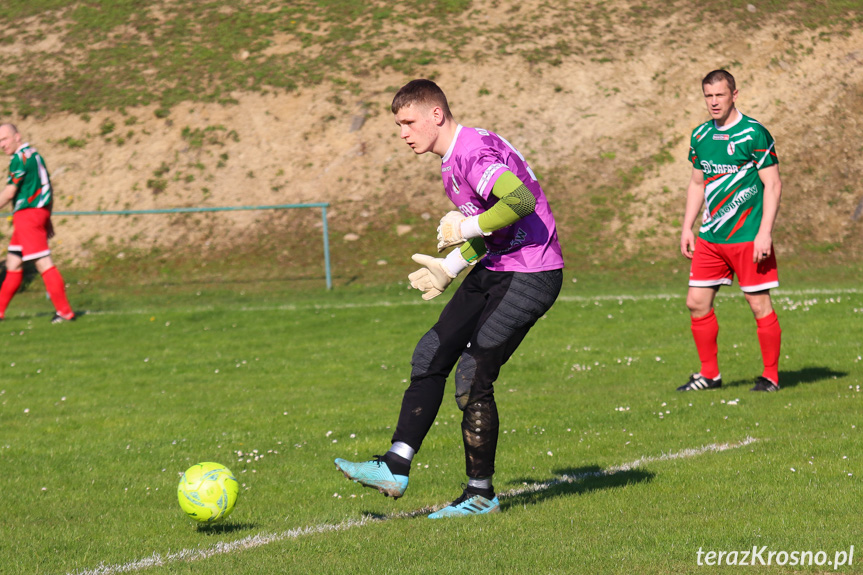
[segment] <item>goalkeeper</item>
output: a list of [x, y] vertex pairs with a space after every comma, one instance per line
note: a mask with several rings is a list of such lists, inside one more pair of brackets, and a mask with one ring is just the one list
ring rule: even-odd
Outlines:
[[453, 248], [445, 257], [416, 254], [412, 258], [422, 268], [409, 275], [411, 286], [423, 292], [423, 300], [439, 296], [462, 271], [473, 266], [442, 312], [437, 323], [420, 339], [413, 354], [410, 383], [404, 394], [400, 414], [389, 452], [370, 461], [354, 462], [336, 458], [336, 465], [348, 478], [398, 499], [406, 491], [411, 462], [434, 422], [443, 399], [446, 379], [455, 365], [455, 399], [463, 413], [462, 428], [468, 482], [461, 496], [429, 518], [484, 514], [500, 510], [492, 482], [499, 426], [493, 387], [501, 369], [534, 324], [550, 309], [560, 291], [564, 266], [555, 221], [543, 191], [522, 155], [505, 139], [489, 131], [461, 126], [453, 119], [445, 95], [434, 82], [422, 79], [408, 82], [395, 96], [391, 107], [401, 136], [417, 155], [431, 152], [442, 157], [441, 172], [446, 194], [458, 209], [443, 216], [438, 229], [438, 252]]

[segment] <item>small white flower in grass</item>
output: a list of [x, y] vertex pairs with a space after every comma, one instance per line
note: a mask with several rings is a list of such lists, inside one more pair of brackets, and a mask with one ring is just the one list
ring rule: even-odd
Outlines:
[[356, 438], [356, 434], [352, 433], [349, 437], [353, 439], [354, 438]]
[[213, 372], [217, 374], [219, 373], [219, 369], [217, 369]]
[[332, 442], [333, 444], [334, 442], [334, 444], [338, 442], [338, 440], [337, 439], [333, 439]]
[[29, 408], [25, 408], [24, 411], [25, 414], [27, 414], [31, 411], [30, 410]]
[[11, 367], [15, 367], [15, 363], [13, 361], [10, 365]]
[[325, 436], [328, 437], [334, 432], [332, 431], [327, 431]]
[[48, 490], [48, 488], [46, 487], [42, 487], [41, 490], [42, 491], [44, 492]]
[[792, 468], [789, 469], [793, 472], [796, 472], [796, 469], [792, 467]]
[[67, 398], [64, 395], [62, 398], [61, 396], [61, 401], [66, 401]]
[[661, 362], [661, 358], [660, 356], [656, 356], [655, 359], [657, 362]]
[[146, 362], [144, 363], [149, 362], [149, 358], [144, 358], [144, 360], [142, 361]]
[[553, 456], [553, 452], [552, 451], [548, 451], [547, 454], [549, 456]]

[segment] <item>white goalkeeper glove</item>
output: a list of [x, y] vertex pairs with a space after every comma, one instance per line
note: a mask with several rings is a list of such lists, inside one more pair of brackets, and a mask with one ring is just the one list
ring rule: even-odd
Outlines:
[[421, 254], [414, 254], [411, 259], [424, 267], [408, 275], [410, 286], [423, 292], [422, 299], [430, 300], [440, 295], [458, 275], [463, 270], [468, 267], [468, 263], [458, 249], [453, 251], [445, 258], [436, 258], [432, 256]]
[[471, 238], [489, 235], [481, 230], [478, 223], [478, 216], [466, 217], [458, 211], [450, 211], [441, 219], [437, 231], [437, 237], [438, 241], [437, 248], [439, 253], [449, 247], [463, 244], [466, 240]]

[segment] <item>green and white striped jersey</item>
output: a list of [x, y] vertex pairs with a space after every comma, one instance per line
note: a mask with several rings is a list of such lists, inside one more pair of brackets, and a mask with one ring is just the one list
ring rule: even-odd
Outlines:
[[13, 212], [28, 208], [50, 208], [53, 196], [50, 178], [43, 159], [38, 152], [28, 144], [24, 144], [11, 156], [7, 184], [17, 186], [17, 191], [13, 200]]
[[689, 159], [695, 169], [700, 169], [704, 176], [705, 210], [699, 237], [714, 243], [739, 243], [753, 241], [760, 226], [763, 209], [763, 184], [758, 174], [759, 170], [778, 163], [774, 139], [766, 128], [754, 119], [744, 115], [738, 111], [739, 117], [735, 123], [718, 129], [713, 119], [697, 127], [692, 133]]

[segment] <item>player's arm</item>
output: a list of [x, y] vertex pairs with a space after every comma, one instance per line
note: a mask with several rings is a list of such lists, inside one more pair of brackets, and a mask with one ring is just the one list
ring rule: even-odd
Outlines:
[[438, 252], [450, 246], [457, 245], [469, 239], [487, 236], [497, 230], [504, 228], [533, 213], [536, 207], [536, 198], [523, 182], [508, 169], [499, 176], [492, 189], [492, 194], [500, 200], [488, 210], [478, 215], [466, 218], [458, 212], [451, 212], [445, 215], [438, 230]]
[[779, 209], [782, 184], [777, 163], [759, 170], [758, 175], [764, 187], [763, 194], [762, 217], [760, 226], [753, 243], [753, 262], [759, 262], [769, 257], [772, 249], [772, 232]]
[[687, 188], [687, 196], [680, 242], [680, 251], [687, 259], [692, 259], [695, 246], [695, 236], [692, 230], [694, 224], [704, 202], [704, 184], [703, 171], [693, 167], [689, 184]]
[[486, 254], [487, 248], [483, 239], [481, 238], [471, 238], [464, 243], [460, 248], [460, 253], [463, 258], [469, 265], [473, 265]]
[[4, 207], [10, 202], [12, 201], [16, 194], [18, 187], [14, 184], [7, 184], [0, 193], [0, 210]]

